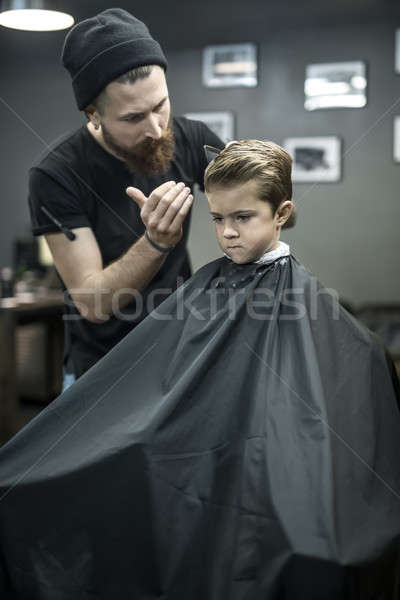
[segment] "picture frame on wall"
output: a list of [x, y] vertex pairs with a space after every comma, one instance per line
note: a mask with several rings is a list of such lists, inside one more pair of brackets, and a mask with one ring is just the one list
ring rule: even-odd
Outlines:
[[393, 147], [393, 154], [394, 162], [396, 163], [400, 163], [400, 114], [399, 116], [395, 116], [394, 121]]
[[207, 87], [256, 87], [258, 82], [257, 69], [257, 49], [255, 44], [251, 43], [243, 43], [239, 44], [221, 45], [208, 46], [203, 49], [203, 84]]
[[234, 113], [230, 111], [206, 111], [202, 112], [194, 112], [186, 113], [184, 116], [190, 119], [201, 121], [207, 125], [220, 139], [226, 143], [233, 140], [235, 136], [235, 122]]
[[326, 63], [308, 65], [306, 68], [305, 87], [305, 109], [309, 111], [322, 109], [345, 108], [361, 108], [367, 106], [367, 70], [366, 63], [362, 61], [347, 61], [349, 62]]
[[341, 180], [341, 139], [336, 136], [315, 136], [311, 137], [304, 137], [288, 138], [283, 142], [283, 146], [293, 159], [292, 174], [292, 179], [294, 183], [324, 183], [337, 182]]
[[400, 75], [400, 29], [395, 30], [395, 72]]

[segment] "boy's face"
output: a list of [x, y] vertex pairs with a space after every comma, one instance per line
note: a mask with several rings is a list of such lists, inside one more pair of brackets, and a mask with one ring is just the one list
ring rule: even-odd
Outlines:
[[216, 187], [207, 192], [210, 211], [215, 223], [217, 239], [222, 250], [236, 263], [242, 264], [255, 261], [268, 250], [272, 250], [278, 245], [280, 230], [278, 223], [279, 213], [273, 215], [271, 204], [259, 199], [257, 183], [252, 181], [230, 187]]

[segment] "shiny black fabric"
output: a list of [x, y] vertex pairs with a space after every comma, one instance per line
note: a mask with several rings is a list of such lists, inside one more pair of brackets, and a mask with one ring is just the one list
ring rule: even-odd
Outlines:
[[284, 257], [269, 265], [235, 265], [224, 258], [205, 266], [77, 382], [3, 448], [0, 454], [0, 523], [3, 597], [36, 600], [136, 599], [145, 600], [323, 600], [348, 598], [348, 568], [376, 561], [383, 553], [398, 550], [400, 521], [399, 413], [384, 350], [293, 257]]

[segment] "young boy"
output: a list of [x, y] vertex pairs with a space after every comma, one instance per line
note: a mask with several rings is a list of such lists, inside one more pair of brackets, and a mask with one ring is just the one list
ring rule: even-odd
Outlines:
[[208, 167], [205, 174], [205, 187], [212, 217], [215, 223], [218, 242], [225, 254], [236, 264], [252, 263], [268, 252], [275, 250], [280, 246], [279, 239], [281, 230], [293, 212], [291, 173], [291, 157], [281, 148], [272, 142], [265, 142], [254, 140], [247, 140], [240, 142], [231, 142], [225, 150], [217, 155]]
[[[217, 155], [206, 170], [205, 185], [219, 241], [225, 256], [207, 265], [156, 309], [124, 340], [2, 449], [0, 456], [0, 555], [3, 559], [3, 588], [12, 598], [119, 598], [181, 600], [318, 600], [378, 597], [372, 580], [367, 592], [354, 584], [357, 567], [374, 562], [389, 550], [398, 550], [400, 518], [399, 415], [384, 351], [291, 254], [288, 246], [279, 241], [280, 230], [292, 213], [289, 155], [273, 143], [250, 140], [232, 143]], [[385, 560], [385, 583], [390, 582], [392, 562]]]

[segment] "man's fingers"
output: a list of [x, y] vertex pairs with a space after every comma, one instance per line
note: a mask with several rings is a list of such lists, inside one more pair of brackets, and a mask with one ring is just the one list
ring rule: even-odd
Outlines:
[[156, 210], [160, 203], [160, 202], [165, 196], [167, 194], [176, 187], [176, 183], [173, 181], [168, 181], [161, 185], [156, 188], [150, 195], [146, 204], [146, 214], [150, 214], [152, 212]]
[[128, 187], [126, 190], [127, 195], [136, 202], [140, 209], [143, 207], [147, 200], [147, 198], [143, 193], [142, 191], [137, 188], [133, 187]]
[[179, 183], [168, 191], [163, 197], [155, 209], [152, 215], [155, 221], [159, 222], [163, 221], [167, 214], [174, 213], [174, 208], [177, 204], [179, 205], [190, 194], [190, 190], [187, 186], [186, 188], [184, 183]]
[[180, 230], [185, 219], [189, 212], [193, 202], [193, 196], [194, 195], [190, 194], [183, 203], [181, 207], [176, 214], [174, 218], [170, 224], [169, 229], [176, 231]]
[[146, 209], [151, 212], [157, 205], [162, 196], [172, 187], [176, 184], [174, 183], [176, 182], [170, 181], [164, 183], [156, 188], [151, 194], [148, 198], [144, 195], [142, 191], [130, 185], [126, 190], [127, 195], [137, 203], [141, 210], [146, 204]]
[[190, 188], [186, 187], [184, 183], [167, 182], [155, 190], [150, 196], [141, 212], [142, 219], [152, 240], [159, 245], [167, 247], [178, 243], [182, 236], [182, 224], [191, 207], [193, 197], [190, 192]]
[[185, 187], [184, 187], [169, 204], [169, 205], [164, 215], [159, 222], [159, 226], [158, 227], [159, 231], [167, 231], [185, 203], [190, 194], [190, 189]]
[[193, 201], [194, 198], [192, 194], [190, 194], [181, 208], [176, 218], [178, 218], [182, 224], [184, 220], [189, 212], [192, 205]]

